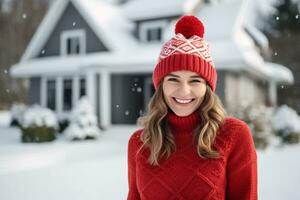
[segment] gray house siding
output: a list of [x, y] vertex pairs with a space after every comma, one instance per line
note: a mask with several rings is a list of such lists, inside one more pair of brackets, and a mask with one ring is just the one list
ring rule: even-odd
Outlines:
[[111, 74], [111, 96], [112, 102], [111, 106], [112, 114], [112, 118], [111, 120], [112, 124], [135, 124], [137, 119], [141, 114], [145, 112], [146, 107], [150, 99], [145, 99], [145, 91], [149, 89], [152, 93], [155, 91], [151, 88], [145, 88], [150, 86], [146, 85], [146, 78], [151, 77], [151, 74]]
[[40, 104], [40, 94], [41, 78], [37, 77], [33, 77], [31, 78], [30, 79], [29, 97], [29, 103], [32, 104]]
[[223, 104], [223, 105], [225, 106], [227, 105], [224, 105], [225, 103], [225, 78], [226, 72], [222, 70], [218, 70], [217, 73], [217, 82], [216, 93], [219, 97]]
[[70, 30], [84, 29], [86, 33], [86, 53], [99, 52], [108, 50], [104, 45], [99, 39], [94, 32], [76, 9], [72, 3], [70, 2], [67, 7], [61, 18], [51, 34], [48, 40], [44, 46], [41, 50], [39, 55], [37, 56], [39, 57], [54, 56], [59, 56], [60, 54], [60, 36], [63, 31]]

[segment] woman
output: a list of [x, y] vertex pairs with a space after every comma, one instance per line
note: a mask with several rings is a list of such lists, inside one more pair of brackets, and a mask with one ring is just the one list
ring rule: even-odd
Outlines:
[[158, 62], [153, 73], [153, 82], [156, 90], [149, 104], [147, 115], [139, 118], [139, 122], [144, 128], [133, 133], [128, 143], [128, 181], [129, 185], [128, 200], [135, 200], [139, 199], [146, 200], [200, 200], [204, 199], [215, 200], [257, 200], [257, 156], [249, 128], [244, 122], [232, 117], [227, 117], [220, 101], [215, 93], [217, 75], [208, 47], [203, 38], [204, 28], [200, 20], [193, 16], [184, 16], [177, 22], [175, 30], [176, 35], [163, 46]]

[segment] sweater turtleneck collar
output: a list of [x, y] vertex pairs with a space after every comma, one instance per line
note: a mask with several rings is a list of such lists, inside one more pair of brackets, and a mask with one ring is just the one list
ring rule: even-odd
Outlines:
[[182, 116], [177, 116], [174, 112], [170, 111], [169, 111], [166, 117], [166, 119], [168, 123], [170, 126], [171, 130], [174, 134], [178, 134], [191, 133], [197, 126], [200, 122], [200, 117], [197, 111], [196, 111], [191, 114], [187, 116], [181, 117]]

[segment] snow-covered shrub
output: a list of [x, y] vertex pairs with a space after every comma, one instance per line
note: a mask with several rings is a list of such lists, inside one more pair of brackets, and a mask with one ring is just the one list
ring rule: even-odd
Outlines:
[[253, 138], [256, 148], [260, 149], [264, 149], [269, 145], [271, 137], [273, 133], [272, 124], [272, 117], [274, 110], [275, 109], [271, 107], [267, 107], [263, 105], [252, 105], [240, 109], [240, 111], [237, 117], [241, 119], [247, 123], [251, 129]]
[[19, 104], [19, 103], [17, 104], [13, 104], [10, 111], [11, 113], [11, 117], [10, 126], [18, 126], [18, 128], [21, 124], [21, 121], [24, 113], [26, 109], [26, 106], [23, 104]]
[[49, 109], [37, 105], [33, 105], [26, 110], [24, 114], [21, 122], [22, 136], [22, 141], [25, 142], [42, 142], [51, 141], [55, 139], [55, 134], [58, 127], [58, 122], [55, 113]]
[[300, 141], [300, 118], [295, 110], [294, 110], [286, 105], [281, 105], [277, 110], [275, 114], [272, 119], [272, 123], [276, 134], [277, 135], [282, 138], [282, 142], [287, 143], [299, 143]]
[[72, 140], [91, 139], [96, 139], [99, 135], [100, 137], [100, 130], [98, 127], [97, 122], [97, 118], [93, 110], [93, 108], [87, 97], [83, 96], [79, 101], [78, 104], [72, 111], [70, 119], [70, 125], [65, 129], [64, 133], [67, 137], [68, 138]]

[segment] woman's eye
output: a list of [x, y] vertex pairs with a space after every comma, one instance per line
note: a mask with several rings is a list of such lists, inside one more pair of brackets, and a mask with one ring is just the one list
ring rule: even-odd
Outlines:
[[171, 81], [178, 82], [178, 80], [174, 78], [169, 78], [168, 81]]
[[201, 83], [201, 81], [199, 80], [193, 80], [190, 82], [195, 83]]

